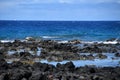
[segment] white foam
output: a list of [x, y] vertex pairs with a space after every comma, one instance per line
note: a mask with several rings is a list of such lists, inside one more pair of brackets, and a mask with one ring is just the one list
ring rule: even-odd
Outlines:
[[58, 43], [68, 43], [68, 41], [58, 41]]
[[116, 41], [83, 41], [80, 43], [91, 44], [98, 43], [99, 44], [103, 43], [104, 44], [116, 44], [120, 43], [120, 42]]
[[16, 53], [16, 51], [8, 51], [8, 55], [11, 55]]
[[42, 36], [42, 38], [49, 39], [53, 38], [57, 38], [59, 37], [51, 36]]
[[17, 53], [24, 52], [26, 51], [24, 49], [20, 49], [16, 51], [19, 52]]
[[38, 51], [37, 52], [37, 56], [40, 56], [41, 52], [41, 50], [42, 48], [37, 47]]
[[19, 40], [22, 42], [28, 41], [26, 40]]
[[114, 41], [104, 41], [103, 44], [118, 44], [120, 42]]
[[13, 40], [0, 40], [0, 42], [5, 43], [11, 42], [12, 43], [15, 41]]
[[104, 42], [102, 41], [81, 41], [81, 43], [86, 44], [90, 44], [99, 43], [97, 44]]
[[93, 44], [95, 42], [91, 41], [82, 41], [81, 43], [89, 44]]

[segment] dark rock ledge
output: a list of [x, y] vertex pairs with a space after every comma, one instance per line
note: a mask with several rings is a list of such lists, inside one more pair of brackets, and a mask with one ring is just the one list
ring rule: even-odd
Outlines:
[[0, 62], [0, 80], [120, 80], [120, 67], [94, 67], [96, 66], [92, 67], [93, 66], [75, 67], [75, 65], [71, 62], [67, 62], [66, 64], [62, 64], [58, 63], [56, 66], [44, 63], [36, 62], [32, 63], [34, 64], [28, 63], [23, 63], [19, 61], [13, 62], [10, 64], [9, 64], [3, 59], [1, 59]]

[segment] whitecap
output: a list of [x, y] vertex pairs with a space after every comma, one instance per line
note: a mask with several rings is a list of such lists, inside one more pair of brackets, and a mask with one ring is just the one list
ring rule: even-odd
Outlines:
[[103, 44], [118, 44], [120, 42], [116, 41], [104, 41]]
[[68, 43], [68, 41], [58, 41], [58, 43]]
[[95, 44], [93, 43], [102, 44], [100, 43], [105, 44], [116, 44], [120, 43], [120, 42], [116, 41], [83, 41], [80, 43], [91, 44]]
[[53, 36], [42, 36], [42, 38], [48, 39], [57, 38], [59, 37]]
[[12, 43], [15, 41], [13, 40], [0, 40], [0, 42], [5, 43], [11, 42]]

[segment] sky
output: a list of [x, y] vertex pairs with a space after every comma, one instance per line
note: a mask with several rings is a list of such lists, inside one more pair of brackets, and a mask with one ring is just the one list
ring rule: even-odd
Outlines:
[[112, 21], [116, 20], [120, 20], [120, 0], [0, 0], [0, 20], [66, 20], [66, 21], [70, 20], [75, 21], [97, 21], [106, 20], [104, 21], [112, 20]]

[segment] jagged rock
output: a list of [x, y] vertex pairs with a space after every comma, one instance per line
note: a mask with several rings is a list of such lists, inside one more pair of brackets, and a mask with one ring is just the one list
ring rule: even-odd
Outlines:
[[64, 67], [69, 69], [70, 70], [74, 70], [75, 66], [73, 63], [74, 62], [69, 61], [71, 62], [67, 62], [64, 66]]
[[89, 72], [90, 70], [90, 73], [95, 73], [96, 72], [95, 68], [90, 68]]
[[34, 63], [33, 66], [34, 69], [37, 70], [44, 71], [42, 72], [49, 71], [50, 69], [50, 71], [54, 69], [55, 67], [56, 66], [45, 64], [47, 63]]
[[0, 74], [0, 80], [9, 80], [9, 77], [7, 73], [4, 73]]
[[13, 62], [12, 62], [10, 66], [11, 68], [23, 66], [23, 63], [19, 61], [15, 61]]
[[[0, 80], [62, 80], [60, 79], [67, 80], [65, 79], [70, 80], [119, 80], [120, 78], [120, 74], [119, 70], [120, 72], [120, 67], [94, 67], [96, 66], [92, 67], [88, 66], [80, 67], [75, 67], [73, 63], [72, 62], [68, 62], [64, 64], [57, 63], [56, 67], [52, 65], [49, 64], [36, 62], [32, 65], [26, 64], [28, 65], [24, 64], [20, 63], [22, 62], [14, 62], [10, 64], [7, 63], [6, 65], [8, 65], [8, 68], [4, 69], [1, 69], [1, 66], [0, 69]], [[11, 64], [11, 68], [10, 66]], [[31, 68], [33, 69], [30, 69]]]
[[101, 76], [95, 75], [90, 78], [93, 80], [104, 80], [100, 77]]
[[34, 73], [33, 73], [29, 80], [48, 80], [46, 75], [41, 73], [42, 72], [36, 72]]
[[10, 77], [10, 80], [22, 80], [24, 78], [29, 79], [32, 74], [31, 72], [26, 70], [20, 69], [15, 69], [14, 72], [9, 72], [13, 75]]
[[0, 52], [0, 60], [3, 59], [4, 59], [4, 54]]
[[101, 59], [106, 59], [107, 57], [107, 56], [102, 54], [98, 54], [95, 56]]
[[34, 41], [36, 40], [32, 37], [26, 37], [25, 39], [28, 41]]
[[20, 40], [14, 40], [13, 44], [14, 43], [20, 43], [22, 41]]
[[5, 69], [9, 68], [8, 67], [8, 65], [6, 61], [4, 60], [6, 59], [0, 59], [0, 70]]
[[80, 44], [81, 42], [81, 41], [76, 39], [74, 40], [68, 41], [69, 43], [76, 44]]
[[116, 58], [117, 57], [120, 57], [120, 53], [115, 53]]
[[31, 57], [33, 56], [28, 52], [20, 52], [19, 55], [20, 53], [20, 57], [28, 57], [26, 56]]
[[117, 39], [115, 38], [111, 38], [109, 39], [105, 41], [113, 41]]

